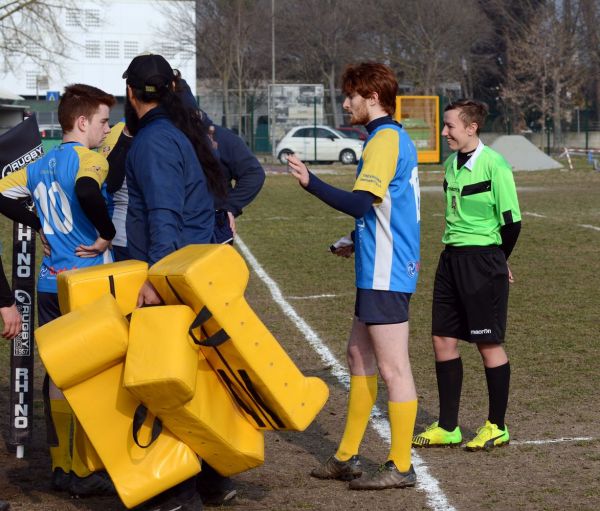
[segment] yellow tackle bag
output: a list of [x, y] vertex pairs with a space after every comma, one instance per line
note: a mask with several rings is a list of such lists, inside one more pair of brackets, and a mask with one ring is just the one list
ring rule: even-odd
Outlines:
[[137, 438], [141, 445], [150, 444], [147, 448], [137, 445], [133, 437], [133, 421], [140, 404], [123, 386], [124, 358], [128, 344], [129, 326], [116, 300], [108, 293], [98, 299], [35, 330], [35, 336], [41, 358], [52, 379], [62, 391], [85, 430], [108, 472], [123, 503], [131, 508], [187, 479], [200, 471], [200, 466], [196, 453], [165, 428], [161, 431], [152, 415], [137, 427]]
[[305, 377], [243, 298], [249, 275], [245, 262], [231, 245], [190, 245], [165, 257], [149, 269], [148, 278], [167, 304], [187, 304], [197, 315], [190, 329], [206, 358], [251, 424], [260, 429], [287, 430], [304, 430], [323, 407], [328, 397], [328, 387], [317, 377]]
[[123, 315], [128, 315], [136, 308], [138, 294], [140, 289], [147, 278], [147, 263], [135, 260], [129, 260], [113, 263], [100, 265], [62, 272], [58, 276], [58, 296], [61, 313], [65, 314], [93, 302], [103, 295], [110, 294], [115, 298]]
[[260, 465], [264, 460], [264, 440], [262, 432], [255, 429], [238, 410], [231, 397], [194, 342], [189, 333], [189, 327], [197, 315], [186, 305], [173, 305], [141, 308], [134, 311], [131, 317], [129, 346], [126, 358], [124, 382], [125, 387], [153, 413], [159, 417], [164, 425], [197, 453], [222, 475], [229, 476]]
[[[116, 263], [96, 266], [62, 272], [58, 276], [58, 295], [61, 314], [65, 314], [77, 309], [94, 301], [104, 294], [112, 294], [116, 299], [121, 311], [125, 315], [131, 313], [136, 306], [138, 292], [147, 276], [147, 263], [132, 260]], [[77, 427], [75, 431], [73, 441], [83, 461], [92, 472], [103, 468], [101, 461], [95, 452], [83, 428]]]

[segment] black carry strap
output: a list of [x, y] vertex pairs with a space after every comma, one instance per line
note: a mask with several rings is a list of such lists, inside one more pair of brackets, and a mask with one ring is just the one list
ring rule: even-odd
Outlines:
[[162, 431], [162, 421], [157, 417], [155, 417], [152, 428], [151, 440], [145, 445], [140, 444], [138, 437], [139, 430], [140, 430], [146, 419], [148, 409], [142, 404], [140, 404], [135, 411], [133, 419], [133, 439], [138, 446], [142, 448], [147, 448], [156, 440]]
[[[195, 319], [190, 326], [188, 331], [195, 344], [202, 346], [217, 347], [230, 339], [230, 338], [226, 331], [222, 328], [211, 336], [208, 336], [203, 326], [212, 316], [212, 314], [205, 305], [200, 311]], [[207, 339], [201, 340], [196, 337], [192, 331], [197, 328], [200, 328], [203, 333]]]

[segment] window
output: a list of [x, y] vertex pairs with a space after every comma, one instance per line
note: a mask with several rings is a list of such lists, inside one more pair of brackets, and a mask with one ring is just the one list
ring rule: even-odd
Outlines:
[[302, 128], [304, 129], [300, 129], [292, 136], [301, 138], [306, 137], [313, 137], [313, 129], [311, 128]]
[[81, 12], [77, 9], [72, 9], [72, 8], [66, 10], [66, 25], [71, 27], [75, 26], [79, 26], [81, 23]]
[[166, 42], [162, 44], [162, 54], [167, 60], [170, 59], [174, 58], [177, 53], [177, 47], [175, 43], [170, 42]]
[[195, 55], [195, 51], [191, 44], [186, 47], [182, 48], [180, 48], [181, 54], [181, 58], [184, 60], [188, 60], [194, 57]]
[[100, 16], [100, 11], [96, 9], [85, 9], [85, 23], [86, 27], [101, 27]]
[[318, 128], [317, 131], [317, 137], [320, 138], [338, 138], [334, 133], [329, 130], [322, 128]]
[[5, 51], [7, 54], [12, 56], [17, 55], [21, 53], [21, 48], [19, 42], [15, 40], [11, 39], [7, 40], [6, 41], [6, 47]]
[[99, 59], [101, 56], [100, 41], [96, 40], [88, 40], [85, 44], [85, 57], [91, 59]]
[[139, 53], [138, 47], [138, 42], [136, 41], [124, 41], [124, 58], [131, 58], [136, 57]]
[[43, 89], [48, 89], [49, 83], [48, 76], [44, 75], [39, 71], [27, 71], [25, 78], [25, 85], [27, 89], [33, 90], [37, 91]]
[[105, 41], [104, 46], [105, 44], [105, 59], [116, 59], [120, 58], [120, 41]]
[[30, 56], [39, 57], [41, 56], [41, 48], [39, 45], [35, 44], [29, 44], [27, 48], [27, 52]]
[[37, 73], [28, 71], [27, 73], [26, 71], [26, 88], [28, 89], [35, 90], [36, 88], [36, 83]]

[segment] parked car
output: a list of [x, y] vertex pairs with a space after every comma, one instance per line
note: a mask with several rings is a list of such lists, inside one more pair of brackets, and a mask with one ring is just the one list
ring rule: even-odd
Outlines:
[[[295, 153], [300, 159], [310, 161], [339, 161], [344, 164], [356, 163], [362, 154], [363, 141], [346, 137], [340, 132], [328, 126], [299, 126], [291, 129], [276, 146], [275, 153], [282, 164], [287, 164], [287, 154]], [[315, 152], [315, 134], [316, 136], [316, 155]]]
[[367, 139], [367, 134], [366, 130], [358, 127], [352, 126], [341, 126], [336, 129], [340, 132], [346, 137], [364, 141]]

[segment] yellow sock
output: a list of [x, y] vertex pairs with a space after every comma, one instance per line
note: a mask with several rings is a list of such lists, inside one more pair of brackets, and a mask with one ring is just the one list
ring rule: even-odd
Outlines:
[[350, 382], [350, 388], [348, 404], [348, 411], [344, 433], [337, 451], [335, 455], [338, 460], [345, 461], [358, 453], [358, 450], [366, 429], [372, 408], [375, 403], [377, 395], [377, 375], [365, 376], [356, 376], [352, 375]]
[[72, 466], [72, 471], [78, 476], [83, 478], [89, 476], [92, 472], [88, 467], [86, 462], [87, 456], [86, 450], [89, 446], [91, 449], [91, 444], [86, 434], [78, 420], [74, 416], [73, 425]]
[[66, 473], [70, 472], [72, 464], [70, 442], [72, 417], [73, 418], [71, 407], [66, 400], [56, 399], [50, 399], [51, 416], [58, 439], [58, 446], [54, 447], [50, 447], [50, 452], [52, 464], [52, 469], [60, 468]]
[[409, 470], [411, 463], [411, 446], [417, 412], [417, 400], [403, 402], [388, 402], [388, 406], [391, 432], [391, 447], [388, 459], [393, 460], [399, 471], [404, 472]]

